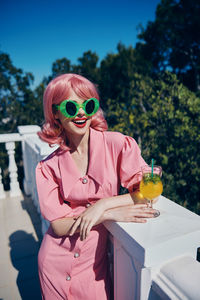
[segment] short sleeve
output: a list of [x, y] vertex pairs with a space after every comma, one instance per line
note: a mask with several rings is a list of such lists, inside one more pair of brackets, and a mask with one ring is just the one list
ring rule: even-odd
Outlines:
[[39, 201], [41, 213], [44, 218], [51, 222], [51, 221], [64, 217], [69, 216], [73, 216], [71, 207], [65, 203], [64, 203], [59, 190], [59, 186], [53, 173], [51, 169], [43, 162], [38, 163], [38, 164], [36, 168], [36, 181]]
[[141, 170], [142, 166], [146, 165], [146, 163], [143, 158], [142, 158], [140, 149], [138, 145], [134, 139], [130, 137], [126, 136], [125, 135], [125, 139], [123, 147], [121, 152], [120, 159], [120, 175], [121, 185], [126, 188], [131, 192], [137, 189], [138, 189], [142, 176], [142, 174]]

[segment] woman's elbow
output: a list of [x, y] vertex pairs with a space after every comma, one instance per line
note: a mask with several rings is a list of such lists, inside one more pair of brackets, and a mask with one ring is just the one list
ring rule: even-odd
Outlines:
[[51, 222], [51, 227], [56, 236], [60, 237], [64, 236], [68, 234], [68, 232], [64, 231], [62, 227], [57, 221], [58, 220]]

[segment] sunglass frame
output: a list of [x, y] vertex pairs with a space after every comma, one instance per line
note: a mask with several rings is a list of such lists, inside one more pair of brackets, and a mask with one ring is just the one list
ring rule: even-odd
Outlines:
[[[89, 99], [84, 102], [85, 103], [80, 104], [72, 100], [68, 99], [65, 100], [60, 103], [60, 105], [57, 105], [55, 106], [57, 110], [59, 110], [65, 117], [70, 118], [75, 118], [78, 113], [80, 108], [82, 108], [83, 109], [87, 117], [94, 115], [98, 110], [99, 108], [99, 103], [98, 99], [94, 98], [89, 98]], [[66, 110], [66, 103], [68, 102], [73, 103], [76, 107], [76, 112], [73, 116], [69, 114]], [[92, 113], [88, 114], [86, 110], [86, 105], [92, 100], [95, 102], [94, 109]]]

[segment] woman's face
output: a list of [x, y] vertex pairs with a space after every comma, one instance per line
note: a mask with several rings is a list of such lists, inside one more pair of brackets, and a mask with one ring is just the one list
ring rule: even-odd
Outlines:
[[[87, 132], [88, 132], [91, 122], [91, 117], [86, 116], [84, 110], [81, 108], [80, 108], [77, 115], [73, 118], [68, 118], [66, 117], [58, 110], [55, 115], [57, 120], [58, 119], [59, 119], [66, 133], [66, 134], [70, 141], [72, 137], [76, 135], [77, 136], [78, 135], [82, 136]], [[78, 103], [79, 104], [81, 104], [86, 101], [86, 100], [79, 97], [75, 94], [73, 90], [72, 90], [68, 98], [69, 99], [74, 101]]]

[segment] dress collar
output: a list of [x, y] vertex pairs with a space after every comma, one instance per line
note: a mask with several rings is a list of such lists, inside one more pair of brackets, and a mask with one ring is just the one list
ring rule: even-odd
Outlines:
[[[94, 130], [95, 129], [90, 128], [89, 145], [89, 163], [88, 170], [86, 175], [94, 179], [99, 185], [103, 185], [104, 181], [105, 156], [105, 145], [104, 136], [102, 132]], [[77, 181], [81, 179], [80, 173], [71, 156], [69, 150], [60, 153], [58, 157], [58, 162], [61, 175], [62, 186], [65, 198], [67, 198], [70, 192], [73, 188]]]

